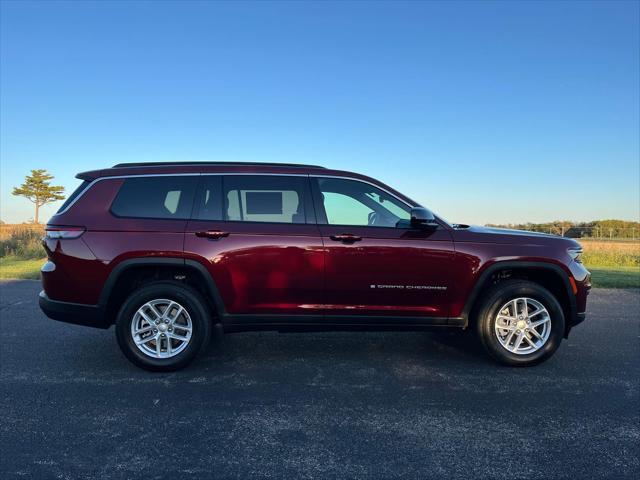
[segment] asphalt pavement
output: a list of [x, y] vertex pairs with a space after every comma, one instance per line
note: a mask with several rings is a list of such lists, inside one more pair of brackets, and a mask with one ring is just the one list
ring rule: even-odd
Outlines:
[[588, 319], [565, 340], [554, 357], [540, 366], [522, 369], [502, 367], [489, 360], [469, 333], [322, 333], [302, 334], [250, 333], [227, 335], [214, 341], [206, 354], [185, 370], [170, 374], [149, 373], [132, 366], [118, 350], [113, 329], [106, 331], [65, 324], [46, 319], [37, 306], [38, 281], [0, 282], [0, 479], [28, 478], [97, 479], [120, 478], [320, 478], [497, 478], [640, 478], [640, 291], [595, 289], [589, 298]]

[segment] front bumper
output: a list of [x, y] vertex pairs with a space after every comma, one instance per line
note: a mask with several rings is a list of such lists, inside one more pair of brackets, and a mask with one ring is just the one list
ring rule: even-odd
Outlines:
[[102, 308], [97, 305], [89, 305], [51, 300], [43, 290], [39, 295], [39, 305], [42, 311], [51, 319], [68, 323], [93, 327], [97, 328], [108, 329], [111, 324], [106, 317]]
[[577, 313], [569, 318], [565, 325], [565, 332], [564, 337], [565, 339], [569, 337], [569, 334], [573, 327], [577, 326], [584, 321], [586, 317], [586, 312]]
[[582, 313], [577, 313], [572, 321], [569, 326], [571, 328], [576, 326], [584, 321], [586, 317], [586, 313], [584, 312]]

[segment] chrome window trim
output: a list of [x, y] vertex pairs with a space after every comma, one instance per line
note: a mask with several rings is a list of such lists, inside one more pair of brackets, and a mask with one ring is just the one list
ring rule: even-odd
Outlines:
[[357, 178], [345, 176], [325, 174], [287, 173], [249, 172], [212, 172], [210, 173], [176, 173], [172, 174], [168, 173], [138, 174], [116, 175], [99, 177], [93, 180], [65, 209], [56, 213], [55, 215], [60, 215], [66, 212], [78, 201], [97, 183], [104, 180], [151, 177], [176, 176], [218, 176], [222, 175], [229, 176], [287, 176], [317, 178], [336, 178], [360, 182], [370, 185], [383, 191], [410, 208], [417, 206], [410, 204], [384, 188], [369, 181]]
[[84, 189], [82, 193], [71, 202], [65, 209], [58, 212], [54, 215], [61, 215], [67, 211], [78, 201], [97, 183], [103, 180], [126, 178], [150, 177], [163, 176], [200, 176], [200, 173], [185, 173], [183, 174], [143, 174], [135, 175], [137, 174], [127, 175], [119, 175], [99, 177], [91, 181], [89, 185]]
[[355, 181], [370, 185], [386, 193], [399, 201], [403, 204], [410, 208], [416, 207], [418, 205], [412, 205], [407, 202], [391, 192], [380, 186], [371, 182], [362, 179], [344, 176], [332, 175], [328, 175], [310, 174], [309, 177], [318, 178], [334, 178]]

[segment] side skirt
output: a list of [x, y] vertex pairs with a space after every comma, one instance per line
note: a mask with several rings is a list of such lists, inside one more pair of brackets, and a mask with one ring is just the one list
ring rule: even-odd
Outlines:
[[465, 318], [376, 316], [345, 316], [269, 315], [246, 315], [224, 315], [222, 323], [225, 333], [252, 331], [304, 332], [353, 331], [417, 331], [440, 330], [444, 328], [465, 328]]

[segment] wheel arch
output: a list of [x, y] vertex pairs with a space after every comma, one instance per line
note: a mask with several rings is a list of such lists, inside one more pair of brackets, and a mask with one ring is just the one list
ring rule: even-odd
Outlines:
[[169, 280], [183, 282], [199, 291], [208, 302], [210, 307], [219, 320], [224, 314], [224, 305], [218, 289], [213, 279], [205, 266], [198, 261], [176, 257], [149, 257], [145, 258], [134, 258], [121, 261], [111, 271], [104, 285], [99, 298], [99, 306], [113, 323], [118, 307], [131, 292], [135, 288], [146, 282], [157, 280]]
[[532, 261], [500, 261], [488, 266], [481, 272], [466, 302], [462, 314], [467, 327], [475, 320], [476, 310], [479, 305], [484, 291], [503, 280], [510, 279], [525, 279], [537, 283], [551, 292], [557, 299], [561, 305], [565, 316], [565, 338], [568, 333], [572, 319], [576, 314], [576, 299], [569, 278], [569, 274], [560, 266], [552, 263]]

